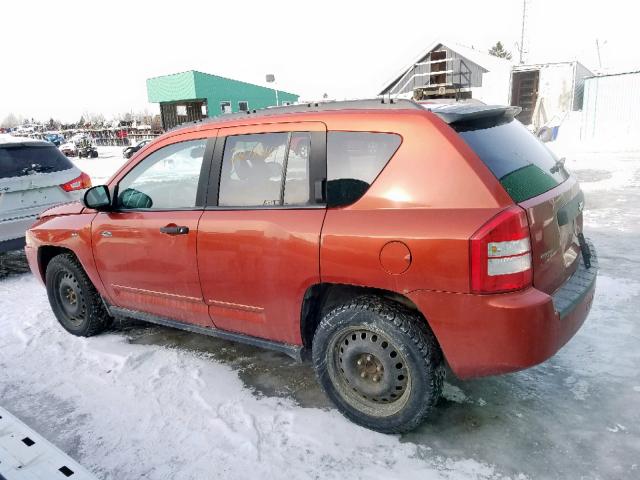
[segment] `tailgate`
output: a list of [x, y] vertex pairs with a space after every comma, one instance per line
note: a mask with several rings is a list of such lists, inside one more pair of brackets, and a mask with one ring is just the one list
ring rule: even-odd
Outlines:
[[38, 214], [50, 206], [69, 201], [69, 197], [59, 186], [78, 176], [80, 172], [76, 167], [67, 170], [51, 173], [36, 173], [18, 177], [0, 179], [0, 220], [6, 220]]
[[582, 232], [583, 224], [582, 212], [584, 204], [584, 197], [577, 182], [573, 176], [557, 187], [543, 194], [518, 204], [526, 211], [530, 226], [533, 270], [533, 285], [538, 289], [546, 293], [550, 294], [557, 290], [577, 269], [581, 253], [578, 234]]

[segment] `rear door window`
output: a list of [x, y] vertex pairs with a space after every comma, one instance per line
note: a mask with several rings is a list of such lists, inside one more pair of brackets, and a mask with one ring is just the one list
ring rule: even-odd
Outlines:
[[10, 145], [0, 146], [0, 178], [7, 178], [24, 176], [36, 173], [49, 173], [67, 170], [73, 168], [73, 164], [53, 145], [43, 145], [35, 144], [33, 145]]
[[538, 139], [525, 128], [519, 121], [512, 118], [499, 118], [451, 125], [496, 177], [515, 202], [519, 203], [541, 194], [563, 183], [569, 176], [555, 155]]
[[306, 206], [310, 200], [309, 175], [309, 159], [311, 144], [310, 132], [283, 132], [274, 133], [238, 135], [226, 137], [220, 180], [219, 206], [242, 207]]
[[327, 140], [327, 204], [331, 207], [348, 205], [358, 200], [367, 190], [371, 184], [377, 177], [397, 150], [401, 142], [401, 137], [396, 134], [384, 133], [332, 131], [328, 133]]

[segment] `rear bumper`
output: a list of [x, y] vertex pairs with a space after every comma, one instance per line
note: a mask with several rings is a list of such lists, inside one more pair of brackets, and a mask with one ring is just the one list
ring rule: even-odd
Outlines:
[[22, 239], [24, 243], [25, 232], [34, 224], [38, 217], [39, 211], [36, 212], [28, 215], [22, 215], [7, 219], [0, 220], [0, 249], [2, 243], [17, 239]]
[[579, 269], [551, 296], [532, 287], [518, 292], [495, 295], [479, 295], [424, 291], [410, 292], [410, 297], [426, 317], [438, 340], [445, 356], [454, 373], [463, 379], [511, 372], [531, 367], [548, 359], [570, 340], [584, 322], [590, 310], [595, 290], [598, 264], [595, 250], [590, 243], [592, 253], [591, 268], [587, 270], [581, 257]]

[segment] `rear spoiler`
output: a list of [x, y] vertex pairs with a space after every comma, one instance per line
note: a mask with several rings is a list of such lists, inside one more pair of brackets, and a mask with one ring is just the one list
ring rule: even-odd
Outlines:
[[452, 124], [490, 118], [504, 117], [509, 118], [513, 118], [521, 112], [521, 107], [515, 106], [479, 105], [433, 105], [427, 104], [422, 107], [435, 114], [448, 124]]

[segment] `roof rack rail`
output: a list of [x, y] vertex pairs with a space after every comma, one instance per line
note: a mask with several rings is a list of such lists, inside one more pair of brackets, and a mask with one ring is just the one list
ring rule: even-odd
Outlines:
[[437, 103], [420, 103], [407, 99], [375, 98], [371, 99], [321, 102], [315, 102], [253, 110], [242, 113], [226, 114], [208, 119], [185, 123], [175, 127], [169, 131], [192, 125], [242, 119], [248, 117], [252, 118], [294, 113], [333, 111], [346, 110], [401, 110], [405, 109], [430, 111], [449, 124], [465, 121], [471, 121], [489, 117], [506, 116], [513, 117], [520, 112], [521, 107], [478, 104], [467, 102]]
[[185, 123], [175, 127], [171, 130], [197, 124], [243, 119], [248, 117], [252, 118], [294, 113], [319, 112], [328, 111], [347, 110], [351, 109], [358, 110], [389, 110], [412, 109], [419, 110], [423, 108], [414, 101], [405, 99], [376, 98], [371, 99], [317, 102], [311, 102], [284, 106], [272, 107], [256, 110], [252, 110], [241, 113], [226, 114], [208, 119]]

